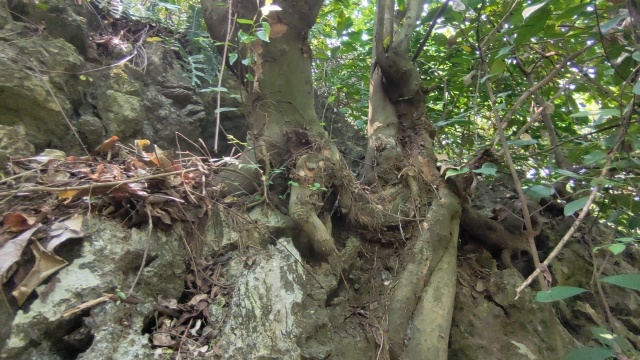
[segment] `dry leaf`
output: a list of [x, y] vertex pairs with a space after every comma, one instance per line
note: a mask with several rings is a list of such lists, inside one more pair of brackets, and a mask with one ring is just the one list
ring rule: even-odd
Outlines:
[[82, 238], [86, 234], [81, 230], [84, 217], [83, 215], [77, 215], [63, 222], [59, 222], [52, 225], [50, 231], [51, 239], [47, 242], [46, 247], [46, 251], [53, 251], [56, 246], [71, 238]]
[[160, 346], [167, 347], [175, 345], [176, 341], [172, 340], [170, 334], [162, 332], [157, 332], [152, 335], [152, 341], [155, 346]]
[[46, 175], [46, 179], [45, 181], [50, 184], [52, 183], [63, 182], [68, 181], [71, 176], [71, 174], [65, 171], [52, 171]]
[[173, 297], [166, 295], [159, 295], [157, 300], [158, 304], [158, 305], [172, 309], [177, 309], [178, 307], [178, 300]]
[[51, 149], [47, 149], [32, 159], [42, 163], [46, 163], [51, 160], [56, 160], [63, 161], [65, 160], [67, 156], [66, 155], [63, 151]]
[[19, 260], [22, 252], [32, 234], [41, 226], [39, 224], [29, 229], [7, 242], [0, 250], [0, 284], [3, 284], [9, 278], [8, 270], [15, 262]]
[[27, 215], [17, 212], [15, 212], [6, 214], [3, 218], [4, 227], [8, 228], [8, 230], [14, 232], [18, 232], [30, 228], [35, 224], [36, 218], [32, 216]]
[[68, 264], [65, 260], [47, 251], [36, 241], [30, 245], [35, 258], [35, 263], [33, 268], [12, 294], [16, 300], [19, 306], [22, 305], [32, 291], [51, 275]]
[[174, 171], [173, 165], [171, 161], [172, 160], [169, 160], [164, 151], [157, 146], [154, 145], [154, 148], [156, 161], [159, 167], [165, 172], [170, 172]]
[[199, 295], [195, 295], [187, 304], [188, 305], [195, 305], [199, 303], [200, 301], [208, 299], [208, 294], [197, 294]]
[[98, 154], [106, 154], [113, 151], [116, 144], [119, 140], [119, 138], [118, 137], [114, 135], [105, 141], [95, 149], [95, 153]]

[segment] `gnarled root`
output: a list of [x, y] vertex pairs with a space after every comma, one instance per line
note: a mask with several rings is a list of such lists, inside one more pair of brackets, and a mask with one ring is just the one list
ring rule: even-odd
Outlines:
[[289, 214], [293, 221], [298, 226], [307, 234], [316, 253], [325, 260], [337, 252], [329, 229], [318, 216], [323, 204], [322, 199], [323, 189], [315, 184], [327, 183], [319, 179], [325, 175], [327, 168], [332, 166], [328, 160], [320, 154], [313, 153], [302, 156], [298, 161], [296, 168], [295, 177], [297, 181], [297, 186], [292, 186], [289, 205]]
[[[429, 358], [446, 359], [447, 348], [437, 344], [447, 344], [448, 330], [450, 326], [453, 307], [453, 296], [455, 292], [455, 281], [451, 281], [451, 276], [455, 277], [457, 244], [461, 207], [457, 196], [443, 186], [439, 192], [440, 199], [433, 204], [426, 219], [421, 225], [422, 233], [417, 239], [408, 257], [406, 266], [401, 274], [393, 294], [388, 312], [389, 349], [391, 358], [400, 358], [405, 351], [405, 336], [409, 335], [406, 351], [411, 351], [412, 354], [422, 351], [422, 355], [429, 354]], [[412, 317], [414, 325], [409, 328]], [[430, 357], [435, 353], [440, 354], [436, 357]], [[433, 279], [432, 274], [439, 274]], [[425, 325], [424, 321], [432, 322]]]

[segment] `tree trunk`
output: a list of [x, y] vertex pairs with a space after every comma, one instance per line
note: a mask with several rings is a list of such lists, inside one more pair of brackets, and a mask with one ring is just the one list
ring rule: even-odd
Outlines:
[[[350, 217], [354, 226], [375, 231], [384, 227], [399, 226], [415, 234], [410, 255], [399, 278], [389, 305], [386, 348], [392, 358], [422, 358], [425, 353], [433, 354], [435, 359], [446, 359], [456, 281], [456, 254], [461, 207], [457, 194], [440, 177], [433, 152], [433, 130], [425, 115], [424, 95], [420, 92], [420, 78], [408, 54], [408, 41], [423, 5], [421, 1], [409, 3], [404, 22], [385, 53], [378, 41], [370, 88], [369, 145], [367, 152], [365, 174], [368, 182], [375, 191], [368, 192], [357, 182], [340, 154], [320, 125], [314, 111], [311, 70], [311, 53], [307, 37], [322, 4], [320, 0], [282, 0], [278, 4], [283, 10], [269, 13], [267, 17], [271, 30], [270, 42], [255, 40], [237, 51], [253, 58], [251, 66], [240, 71], [235, 63], [236, 74], [250, 73], [254, 80], [247, 85], [251, 109], [249, 114], [251, 142], [246, 152], [262, 166], [263, 180], [271, 168], [282, 167], [292, 168], [289, 174], [291, 185], [288, 213], [296, 225], [310, 240], [317, 255], [329, 261], [338, 277], [343, 267], [340, 254], [334, 243], [329, 213], [337, 202], [342, 212]], [[228, 2], [220, 0], [202, 0], [206, 23], [213, 38], [221, 42], [227, 42]], [[261, 18], [254, 0], [232, 1], [232, 13], [242, 19]], [[380, 19], [385, 19], [388, 27], [393, 24], [392, 3], [378, 4]], [[230, 38], [234, 39], [239, 27], [246, 33], [252, 32], [248, 25], [235, 26]], [[328, 197], [328, 191], [337, 196]], [[334, 203], [324, 203], [331, 198]]]

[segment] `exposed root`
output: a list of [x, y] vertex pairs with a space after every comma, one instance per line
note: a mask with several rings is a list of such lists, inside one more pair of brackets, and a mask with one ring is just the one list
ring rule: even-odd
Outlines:
[[295, 172], [295, 177], [297, 186], [292, 186], [289, 207], [289, 214], [293, 221], [306, 233], [310, 240], [313, 248], [324, 260], [337, 253], [330, 231], [320, 219], [318, 216], [323, 205], [322, 196], [326, 188], [322, 188], [322, 184], [330, 183], [330, 181], [326, 181], [325, 176], [330, 177], [334, 167], [331, 159], [318, 153], [312, 153], [303, 156], [298, 160]]
[[[442, 308], [453, 307], [453, 302], [443, 305], [438, 299], [437, 304], [432, 304], [433, 297], [428, 297], [424, 287], [427, 283], [431, 284], [431, 276], [436, 268], [439, 268], [444, 254], [453, 251], [453, 261], [448, 257], [443, 266], [452, 261], [455, 270], [455, 251], [458, 238], [458, 228], [460, 216], [460, 203], [458, 197], [446, 187], [441, 187], [439, 192], [440, 200], [434, 202], [425, 221], [420, 224], [421, 231], [408, 255], [406, 267], [401, 274], [393, 294], [388, 311], [389, 315], [388, 329], [390, 354], [392, 358], [399, 358], [405, 350], [405, 337], [411, 321], [415, 314], [422, 314], [424, 307], [440, 308], [444, 313], [448, 313]], [[415, 345], [419, 349], [437, 342], [430, 337], [448, 336], [448, 332], [440, 334], [428, 334], [421, 331], [419, 337], [425, 337], [421, 341], [427, 341], [421, 345]], [[443, 316], [438, 318], [441, 323], [432, 324], [443, 329], [450, 326], [451, 317], [447, 318]], [[452, 287], [455, 294], [455, 282], [449, 282]], [[449, 271], [443, 270], [446, 277]], [[421, 305], [417, 307], [419, 301]]]

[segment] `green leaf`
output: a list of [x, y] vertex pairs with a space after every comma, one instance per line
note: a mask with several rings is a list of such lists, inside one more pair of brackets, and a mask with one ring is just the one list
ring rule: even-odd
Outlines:
[[237, 19], [237, 22], [241, 24], [246, 24], [253, 25], [253, 20], [247, 19]]
[[495, 75], [502, 74], [506, 68], [506, 62], [502, 59], [498, 59], [492, 63], [490, 70], [490, 74], [491, 76]]
[[477, 173], [485, 175], [495, 175], [497, 171], [497, 165], [492, 163], [486, 163], [479, 169], [473, 170], [474, 173]]
[[618, 244], [613, 244], [606, 247], [615, 255], [617, 255], [621, 253], [626, 249], [626, 245], [621, 243], [616, 243]]
[[628, 237], [623, 237], [619, 238], [616, 238], [615, 241], [622, 243], [632, 243], [636, 241], [634, 238]]
[[631, 345], [623, 338], [608, 330], [604, 328], [598, 327], [592, 327], [590, 329], [593, 336], [596, 339], [602, 344], [608, 347], [608, 348], [612, 348], [616, 345], [618, 345], [622, 351], [626, 353], [631, 350]]
[[597, 163], [604, 161], [606, 158], [606, 154], [600, 150], [596, 150], [584, 156], [584, 161], [586, 164], [590, 164]]
[[639, 95], [640, 95], [640, 80], [638, 83], [637, 81], [633, 88], [633, 90], [634, 94]]
[[573, 172], [567, 170], [561, 169], [555, 169], [554, 172], [562, 175], [578, 179], [584, 178], [583, 177]]
[[632, 58], [635, 60], [640, 62], [640, 52], [636, 51], [632, 54]]
[[269, 39], [267, 34], [265, 30], [258, 30], [256, 33], [257, 37], [262, 40], [266, 42], [269, 42]]
[[638, 228], [640, 228], [640, 216], [638, 215], [634, 215], [629, 219], [628, 226], [629, 230], [632, 231]]
[[[267, 22], [262, 22], [262, 28], [263, 28], [266, 35], [267, 39], [269, 38], [271, 29], [269, 23]], [[267, 42], [269, 41], [267, 40], [266, 40]]]
[[556, 16], [555, 20], [556, 22], [560, 22], [561, 20], [570, 19], [584, 11], [585, 11], [590, 4], [587, 2], [571, 7], [565, 10], [561, 13]]
[[223, 107], [215, 110], [215, 113], [220, 113], [225, 112], [238, 110], [238, 108], [230, 107]]
[[455, 176], [456, 175], [465, 173], [469, 171], [470, 170], [466, 167], [463, 167], [459, 169], [451, 168], [447, 169], [445, 177], [445, 179], [451, 176]]
[[612, 350], [602, 347], [581, 347], [583, 348], [578, 348], [571, 351], [566, 355], [565, 360], [605, 360], [611, 358], [616, 354]]
[[538, 302], [551, 302], [560, 300], [578, 295], [587, 291], [586, 289], [581, 288], [577, 287], [561, 286], [553, 287], [548, 291], [539, 291], [536, 295], [534, 300]]
[[507, 55], [511, 50], [514, 46], [515, 45], [512, 45], [505, 47], [500, 50], [497, 55], [496, 58], [501, 58]]
[[525, 19], [528, 17], [537, 10], [539, 9], [548, 3], [548, 0], [539, 4], [528, 7], [524, 9], [522, 13], [523, 19]]
[[233, 65], [238, 58], [238, 54], [236, 53], [231, 53], [229, 56], [229, 65]]
[[565, 205], [564, 210], [564, 215], [568, 217], [569, 216], [573, 215], [576, 211], [580, 211], [586, 204], [589, 198], [590, 197], [584, 197], [577, 200], [571, 202]]
[[539, 142], [535, 139], [516, 139], [514, 140], [510, 140], [509, 139], [508, 144], [516, 146], [527, 146], [536, 144]]
[[581, 111], [577, 113], [570, 115], [570, 117], [575, 117], [596, 116], [601, 117], [620, 116], [620, 111], [617, 109], [601, 109], [597, 110], [593, 110]]
[[640, 291], [640, 274], [622, 274], [616, 275], [606, 277], [601, 279], [601, 281], [627, 288]]
[[600, 30], [603, 34], [606, 33], [613, 28], [618, 25], [619, 22], [627, 18], [629, 14], [623, 14], [617, 16], [601, 25]]
[[553, 188], [547, 186], [541, 185], [535, 185], [524, 189], [525, 194], [530, 198], [533, 200], [539, 200], [543, 198], [548, 197], [554, 194], [555, 192]]

